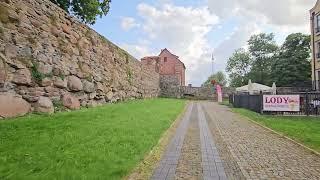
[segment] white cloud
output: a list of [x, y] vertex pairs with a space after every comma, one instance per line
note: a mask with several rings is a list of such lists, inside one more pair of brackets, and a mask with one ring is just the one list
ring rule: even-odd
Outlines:
[[128, 31], [133, 28], [138, 27], [141, 25], [137, 23], [136, 23], [135, 19], [131, 17], [122, 17], [121, 22], [121, 28], [126, 31]]
[[165, 4], [160, 7], [156, 7], [142, 3], [137, 6], [139, 14], [144, 21], [143, 30], [148, 34], [148, 38], [155, 42], [161, 41], [165, 46], [175, 54], [179, 56], [181, 60], [185, 63], [187, 70], [186, 78], [188, 82], [194, 78], [193, 73], [201, 63], [203, 61], [208, 61], [207, 56], [213, 50], [207, 40], [206, 36], [219, 21], [218, 17], [210, 12], [207, 7], [201, 7], [197, 8], [176, 6], [172, 4]]
[[258, 23], [271, 26], [281, 31], [288, 32], [292, 32], [301, 31], [306, 33], [309, 32], [309, 11], [315, 4], [316, 0], [269, 0], [265, 1], [257, 0], [223, 0], [225, 1], [217, 0], [208, 0], [208, 4], [211, 11], [217, 14], [220, 18], [232, 17], [236, 16], [247, 20], [248, 21], [254, 21]]
[[120, 46], [125, 50], [127, 51], [133, 56], [138, 59], [140, 59], [145, 56], [150, 55], [154, 54], [153, 53], [147, 45], [143, 44], [121, 44]]
[[[207, 0], [207, 6], [197, 7], [175, 6], [171, 0], [162, 0], [163, 3], [157, 3], [153, 6], [148, 4], [142, 3], [137, 6], [138, 14], [142, 20], [139, 26], [134, 19], [128, 20], [124, 24], [134, 24], [132, 25], [123, 25], [123, 29], [130, 29], [137, 26], [146, 35], [135, 44], [124, 44], [123, 47], [138, 58], [149, 55], [154, 55], [158, 54], [160, 49], [166, 47], [179, 57], [185, 64], [187, 68], [186, 78], [187, 82], [196, 85], [201, 85], [211, 73], [211, 55], [214, 46], [214, 56], [215, 58], [214, 71], [224, 70], [228, 59], [237, 48], [246, 48], [247, 41], [251, 35], [261, 32], [274, 32], [278, 43], [282, 42], [286, 35], [290, 33], [297, 32], [309, 33], [309, 11], [315, 3], [315, 0], [311, 1], [299, 0], [270, 0], [266, 1], [256, 0], [223, 0]], [[238, 27], [234, 28], [232, 33], [220, 38], [218, 45], [208, 41], [208, 36], [212, 34], [212, 30], [217, 29], [224, 29], [223, 22], [226, 22], [235, 17]], [[164, 47], [158, 47], [161, 43]], [[158, 49], [150, 49], [157, 47]]]
[[[228, 59], [233, 54], [234, 50], [242, 47], [247, 49], [247, 41], [251, 35], [263, 32], [273, 32], [276, 36], [276, 41], [280, 44], [288, 34], [297, 32], [310, 33], [309, 22], [309, 11], [315, 4], [316, 0], [311, 1], [295, 0], [270, 0], [266, 1], [256, 0], [223, 0], [225, 1], [217, 0], [208, 0], [208, 5], [211, 12], [217, 14], [222, 21], [235, 18], [240, 25], [233, 33], [225, 38], [217, 47], [214, 52], [216, 61], [215, 62], [215, 70], [224, 70]], [[209, 74], [210, 70], [205, 66], [210, 66], [210, 62], [205, 65], [200, 66], [197, 71], [200, 77], [200, 71]]]

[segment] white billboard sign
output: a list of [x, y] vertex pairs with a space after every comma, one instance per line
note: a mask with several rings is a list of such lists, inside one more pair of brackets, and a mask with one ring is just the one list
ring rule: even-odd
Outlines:
[[300, 96], [298, 95], [263, 95], [263, 111], [271, 111], [294, 112], [300, 111]]

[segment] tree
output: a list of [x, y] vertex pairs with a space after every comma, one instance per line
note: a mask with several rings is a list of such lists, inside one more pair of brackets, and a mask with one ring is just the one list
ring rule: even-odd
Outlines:
[[225, 86], [227, 83], [226, 77], [224, 73], [221, 71], [216, 72], [218, 73], [213, 74], [210, 76], [208, 78], [202, 85], [203, 86], [209, 86], [211, 85], [211, 81], [213, 80], [217, 81], [215, 82], [222, 86]]
[[227, 64], [226, 71], [229, 75], [230, 82], [230, 86], [233, 87], [237, 87], [245, 85], [248, 81], [248, 74], [250, 71], [250, 69], [252, 61], [250, 57], [250, 54], [247, 52], [242, 48], [241, 49], [237, 49], [233, 54], [228, 60]]
[[111, 0], [51, 0], [51, 1], [59, 6], [67, 12], [73, 14], [77, 17], [83, 22], [89, 24], [94, 24], [96, 21], [96, 17], [99, 16], [101, 17], [109, 12], [110, 4]]
[[274, 36], [271, 32], [270, 34], [263, 33], [260, 34], [251, 36], [248, 42], [249, 48], [249, 52], [252, 58], [252, 63], [251, 70], [249, 74], [249, 78], [254, 82], [260, 83], [262, 84], [271, 85], [272, 83], [271, 73], [271, 69], [275, 55], [277, 54], [278, 47], [275, 41], [274, 40]]
[[310, 81], [311, 79], [310, 53], [310, 36], [300, 33], [289, 34], [286, 39], [283, 45], [282, 45], [278, 56], [272, 67], [272, 79], [276, 82], [277, 86], [287, 86], [304, 85], [303, 81], [304, 82]]

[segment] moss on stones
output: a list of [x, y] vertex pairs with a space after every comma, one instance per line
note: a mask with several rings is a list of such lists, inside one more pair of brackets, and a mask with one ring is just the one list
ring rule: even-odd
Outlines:
[[1, 25], [0, 23], [0, 39], [3, 39], [4, 37], [4, 29]]
[[8, 14], [9, 16], [8, 8], [4, 6], [1, 4], [0, 5], [0, 21], [5, 24], [6, 24], [10, 22], [9, 18]]
[[52, 73], [46, 74], [44, 74], [38, 71], [38, 67], [39, 67], [38, 63], [34, 62], [33, 61], [33, 66], [31, 68], [31, 75], [32, 77], [38, 84], [41, 83], [42, 80], [47, 77], [51, 77], [49, 78], [53, 77], [53, 74]]
[[127, 80], [131, 86], [132, 84], [133, 74], [131, 69], [129, 66], [126, 68]]
[[56, 15], [51, 15], [50, 17], [49, 15], [50, 22], [51, 24], [57, 26], [58, 24], [58, 19]]
[[36, 43], [35, 37], [29, 36], [28, 35], [27, 40], [31, 43], [29, 44], [35, 45]]

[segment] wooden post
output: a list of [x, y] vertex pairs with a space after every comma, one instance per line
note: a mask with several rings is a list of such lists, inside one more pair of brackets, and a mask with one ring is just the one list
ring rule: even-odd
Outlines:
[[260, 114], [263, 114], [263, 93], [264, 92], [260, 91]]
[[307, 90], [306, 95], [306, 99], [305, 97], [306, 101], [305, 104], [306, 108], [304, 109], [306, 109], [306, 113], [308, 117], [309, 115], [309, 94]]

